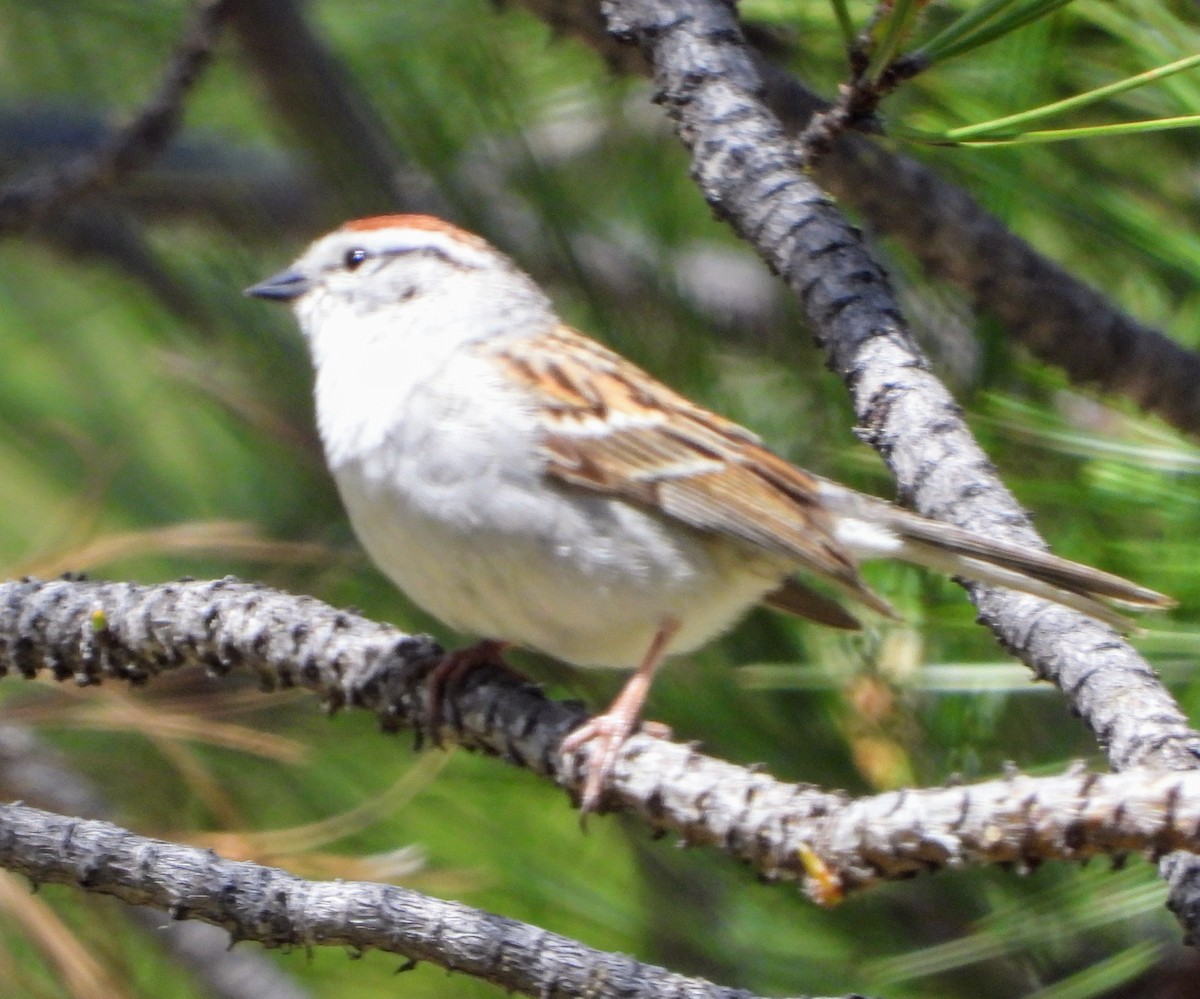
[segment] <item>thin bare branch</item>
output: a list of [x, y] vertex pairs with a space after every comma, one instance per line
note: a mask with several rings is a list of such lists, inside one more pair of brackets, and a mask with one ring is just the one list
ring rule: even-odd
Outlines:
[[[312, 233], [322, 218], [314, 180], [292, 157], [266, 146], [235, 144], [226, 137], [184, 128], [151, 160], [143, 163], [137, 173], [137, 184], [121, 184], [92, 193], [78, 206], [56, 212], [37, 229], [40, 236], [54, 223], [95, 212], [128, 214], [147, 224], [205, 223], [238, 235], [243, 242], [278, 240], [282, 236], [299, 239]], [[18, 177], [22, 172], [53, 171], [56, 162], [85, 162], [119, 140], [120, 131], [104, 115], [51, 103], [27, 102], [18, 107], [0, 107], [0, 177]]]
[[54, 169], [49, 169], [0, 189], [0, 234], [14, 232], [31, 226], [53, 209], [118, 182], [147, 163], [162, 150], [178, 128], [186, 98], [211, 60], [222, 23], [236, 4], [235, 0], [205, 0], [197, 9], [168, 65], [157, 93], [129, 123], [98, 149]]

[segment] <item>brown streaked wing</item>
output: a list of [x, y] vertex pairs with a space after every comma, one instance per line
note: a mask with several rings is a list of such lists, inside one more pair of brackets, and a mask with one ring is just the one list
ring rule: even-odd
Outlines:
[[766, 450], [753, 434], [734, 423], [699, 407], [602, 345], [563, 325], [537, 337], [483, 344], [537, 400], [542, 421], [548, 473], [560, 480], [643, 503], [696, 529], [721, 534], [779, 556], [826, 579], [883, 614], [895, 613], [860, 580], [855, 562], [830, 531], [830, 513], [820, 504], [818, 480]]

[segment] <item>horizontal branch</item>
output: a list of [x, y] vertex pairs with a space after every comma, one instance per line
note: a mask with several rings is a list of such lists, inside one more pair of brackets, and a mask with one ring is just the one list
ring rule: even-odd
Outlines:
[[[259, 999], [266, 994], [275, 999], [312, 999], [311, 993], [294, 979], [286, 969], [259, 951], [230, 949], [228, 938], [216, 927], [195, 921], [181, 922], [165, 928], [160, 913], [141, 906], [130, 908], [126, 915], [152, 947], [159, 949], [198, 983], [203, 994], [211, 999]], [[81, 818], [105, 818], [109, 810], [98, 786], [70, 765], [64, 755], [44, 743], [30, 729], [8, 723], [0, 724], [0, 793], [28, 805]]]
[[34, 883], [68, 884], [167, 912], [173, 920], [192, 919], [220, 926], [229, 932], [234, 942], [251, 939], [269, 947], [339, 946], [360, 953], [374, 948], [409, 959], [403, 971], [423, 960], [530, 996], [629, 999], [644, 996], [674, 996], [698, 999], [755, 999], [750, 993], [678, 975], [620, 954], [598, 951], [544, 929], [391, 885], [343, 881], [308, 881], [271, 867], [221, 859], [214, 852], [142, 837], [105, 822], [74, 819], [16, 804], [0, 806], [0, 866], [23, 874]]
[[316, 693], [330, 713], [347, 706], [373, 711], [385, 732], [409, 727], [422, 736], [433, 726], [442, 729], [438, 737], [508, 760], [571, 786], [571, 779], [558, 764], [556, 749], [563, 736], [587, 718], [581, 704], [556, 703], [509, 671], [481, 666], [464, 683], [446, 691], [442, 716], [449, 724], [432, 726], [426, 678], [443, 653], [430, 636], [412, 635], [309, 598], [227, 578], [213, 581], [190, 581], [146, 586], [75, 579], [0, 581], [0, 675], [15, 673], [30, 678], [46, 670], [56, 679], [86, 686], [109, 678], [139, 684], [164, 671], [196, 666], [218, 676], [239, 668], [253, 673], [264, 690], [302, 686]]
[[[1015, 777], [978, 785], [897, 792], [858, 800], [810, 786], [782, 783], [759, 771], [707, 757], [692, 747], [638, 734], [623, 749], [602, 805], [639, 815], [656, 831], [676, 833], [686, 845], [709, 845], [751, 865], [766, 879], [806, 880], [811, 895], [823, 901], [878, 882], [932, 869], [998, 863], [1030, 866], [1051, 859], [1074, 861], [1094, 856], [1200, 848], [1200, 773], [1071, 774], [1052, 778]], [[428, 731], [430, 706], [426, 678], [441, 652], [428, 636], [412, 636], [314, 600], [228, 579], [149, 586], [68, 580], [0, 582], [0, 671], [32, 677], [42, 671], [83, 685], [116, 678], [138, 683], [164, 670], [197, 665], [217, 674], [241, 667], [258, 677], [263, 687], [303, 686], [317, 693], [331, 710], [347, 704], [375, 712], [386, 730]], [[580, 759], [564, 760], [558, 751], [562, 738], [587, 718], [579, 703], [553, 701], [506, 670], [482, 667], [456, 688], [445, 690], [440, 738], [503, 758], [578, 792]]]

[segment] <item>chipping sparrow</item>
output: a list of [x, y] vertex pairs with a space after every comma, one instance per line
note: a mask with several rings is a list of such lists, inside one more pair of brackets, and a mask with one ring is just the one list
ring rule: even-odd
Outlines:
[[564, 753], [596, 740], [582, 801], [594, 808], [618, 750], [634, 726], [655, 669], [663, 656], [690, 651], [723, 632], [758, 602], [837, 627], [859, 626], [838, 603], [792, 578], [806, 570], [835, 591], [888, 616], [894, 612], [858, 575], [860, 559], [887, 557], [1035, 594], [1117, 625], [1124, 620], [1100, 599], [1140, 607], [1170, 607], [1171, 599], [1112, 575], [1028, 547], [996, 541], [909, 512], [803, 471], [767, 450], [753, 434], [680, 396], [613, 352], [564, 324], [539, 286], [486, 241], [432, 217], [398, 214], [352, 222], [314, 243], [291, 268], [247, 290], [250, 296], [291, 302], [312, 352], [319, 428], [327, 459], [356, 532], [377, 565], [420, 606], [457, 630], [526, 646], [578, 665], [632, 668], [636, 671], [611, 709], [567, 737]]

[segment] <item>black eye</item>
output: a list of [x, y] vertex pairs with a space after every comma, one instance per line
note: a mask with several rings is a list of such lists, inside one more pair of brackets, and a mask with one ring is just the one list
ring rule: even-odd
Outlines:
[[369, 257], [369, 253], [363, 248], [354, 248], [347, 251], [344, 257], [343, 262], [346, 269], [352, 271], [362, 264]]

